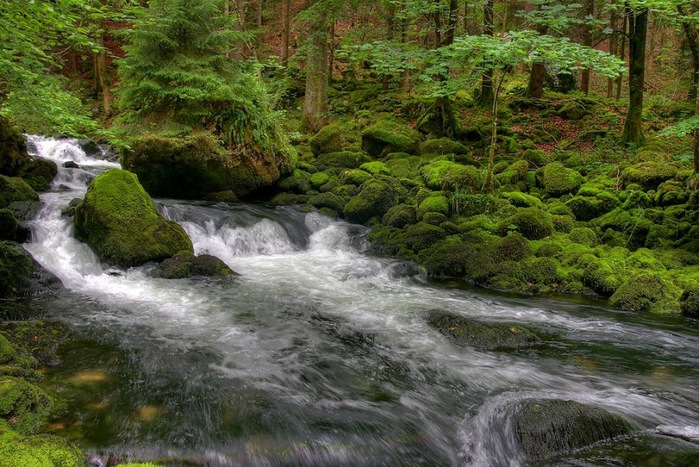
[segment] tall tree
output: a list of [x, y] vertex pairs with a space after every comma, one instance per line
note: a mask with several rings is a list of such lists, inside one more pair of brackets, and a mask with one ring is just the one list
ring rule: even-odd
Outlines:
[[331, 17], [328, 10], [328, 2], [324, 0], [317, 0], [306, 13], [308, 20], [309, 35], [307, 40], [306, 81], [302, 123], [305, 128], [310, 131], [318, 131], [326, 122], [326, 118], [329, 77], [329, 60], [330, 46], [329, 41], [330, 37], [329, 32]]
[[645, 142], [645, 137], [643, 133], [642, 122], [643, 103], [644, 97], [646, 44], [649, 11], [647, 7], [640, 5], [631, 6], [631, 2], [625, 2], [624, 11], [628, 29], [629, 47], [629, 103], [622, 135], [622, 142], [631, 146], [642, 146]]
[[[481, 106], [488, 107], [492, 106], [494, 97], [493, 88], [493, 68], [487, 67], [484, 71], [481, 81], [480, 91], [478, 97], [478, 102]], [[492, 37], [494, 36], [494, 0], [486, 0], [483, 4], [483, 34]]]

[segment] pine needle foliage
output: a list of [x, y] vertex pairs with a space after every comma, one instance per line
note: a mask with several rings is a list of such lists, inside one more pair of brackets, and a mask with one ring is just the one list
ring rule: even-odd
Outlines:
[[118, 96], [122, 113], [122, 128], [139, 133], [157, 133], [169, 136], [181, 136], [201, 130], [212, 132], [228, 149], [244, 154], [257, 155], [268, 153], [279, 155], [289, 151], [287, 142], [278, 123], [281, 118], [273, 111], [266, 88], [257, 75], [258, 69], [256, 63], [232, 58], [249, 35], [234, 28], [235, 16], [225, 14], [222, 0], [152, 0], [148, 8], [135, 10], [136, 18], [133, 29], [126, 33], [125, 58], [119, 61], [120, 90]]

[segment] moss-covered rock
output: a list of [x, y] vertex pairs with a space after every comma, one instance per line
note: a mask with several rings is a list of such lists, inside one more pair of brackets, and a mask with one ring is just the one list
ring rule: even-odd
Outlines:
[[420, 154], [437, 154], [441, 155], [452, 154], [468, 154], [468, 148], [464, 145], [448, 138], [437, 138], [435, 139], [430, 139], [420, 144], [419, 149]]
[[279, 182], [279, 188], [288, 192], [292, 192], [300, 194], [304, 194], [311, 189], [311, 180], [310, 182], [311, 175], [307, 172], [296, 168], [293, 173]]
[[535, 207], [542, 208], [543, 206], [541, 200], [529, 194], [516, 191], [517, 192], [505, 192], [500, 194], [500, 196], [508, 201], [515, 206], [520, 207]]
[[460, 190], [467, 192], [474, 193], [480, 190], [482, 183], [479, 171], [474, 167], [443, 160], [431, 163], [421, 168], [420, 173], [426, 186], [434, 190], [449, 190], [453, 191]]
[[21, 177], [36, 191], [46, 191], [50, 189], [53, 180], [57, 173], [57, 166], [55, 162], [40, 158], [31, 158], [25, 165], [20, 174]]
[[457, 343], [481, 350], [514, 350], [542, 344], [542, 339], [534, 332], [524, 326], [500, 323], [486, 323], [439, 311], [433, 311], [428, 314], [427, 321], [429, 325]]
[[87, 243], [95, 250], [100, 258], [109, 264], [120, 267], [138, 266], [150, 261], [161, 261], [183, 251], [193, 253], [193, 247], [190, 239], [179, 224], [165, 219], [138, 181], [136, 174], [123, 170], [113, 169], [96, 178], [88, 189], [83, 202], [76, 209], [74, 220], [76, 238]]
[[679, 309], [677, 301], [681, 292], [677, 287], [657, 274], [649, 273], [640, 273], [626, 280], [616, 291], [610, 298], [610, 304], [617, 308], [629, 311], [640, 312], [656, 312], [661, 313]]
[[337, 124], [331, 124], [322, 128], [313, 136], [309, 140], [309, 145], [312, 151], [316, 156], [327, 153], [339, 152], [343, 150], [345, 146], [351, 143], [351, 139], [347, 139], [347, 130], [344, 128]]
[[539, 461], [576, 450], [600, 441], [608, 440], [631, 433], [634, 427], [623, 418], [602, 408], [567, 400], [533, 400], [520, 402], [516, 407], [512, 422], [515, 437], [522, 454], [530, 461]]
[[320, 170], [324, 170], [335, 167], [338, 168], [347, 168], [354, 169], [358, 168], [363, 164], [371, 161], [370, 157], [363, 153], [359, 152], [345, 151], [321, 154], [316, 161], [316, 165]]
[[24, 436], [11, 428], [7, 422], [0, 421], [0, 467], [77, 467], [86, 465], [84, 455], [78, 447], [63, 439], [56, 436], [46, 434], [30, 436]]
[[416, 209], [412, 206], [404, 204], [399, 204], [390, 208], [383, 218], [382, 222], [386, 225], [399, 228], [402, 228], [408, 225], [413, 224], [417, 221], [417, 214]]
[[307, 203], [319, 209], [325, 208], [330, 209], [336, 213], [341, 213], [344, 211], [344, 207], [346, 203], [346, 200], [332, 192], [325, 192], [311, 197]]
[[446, 196], [445, 196], [439, 192], [435, 192], [423, 200], [419, 205], [417, 210], [418, 218], [422, 219], [427, 213], [439, 213], [448, 217], [450, 209], [449, 206], [449, 201]]
[[391, 173], [384, 163], [379, 161], [373, 161], [362, 164], [359, 168], [364, 171], [374, 176], [381, 175], [390, 175]]
[[39, 201], [39, 196], [24, 180], [18, 177], [7, 177], [0, 174], [0, 208], [7, 208], [12, 202], [23, 201], [34, 202]]
[[589, 221], [611, 211], [620, 204], [619, 200], [614, 196], [607, 192], [602, 191], [593, 196], [576, 196], [564, 203], [572, 212], [577, 220], [582, 221]]
[[311, 185], [314, 189], [318, 189], [330, 181], [330, 175], [325, 172], [316, 172], [311, 175], [309, 180]]
[[223, 278], [238, 275], [220, 259], [214, 256], [205, 254], [196, 256], [190, 253], [179, 253], [174, 256], [163, 260], [153, 272], [153, 276], [169, 279], [176, 279], [194, 277]]
[[677, 169], [669, 163], [657, 161], [648, 161], [639, 163], [627, 168], [622, 172], [621, 177], [625, 184], [635, 183], [640, 185], [646, 190], [656, 189], [662, 182], [674, 178], [677, 174]]
[[406, 233], [405, 241], [407, 246], [416, 253], [438, 242], [446, 236], [446, 232], [440, 227], [429, 224], [425, 222], [419, 222], [415, 224], [410, 225], [405, 229]]
[[19, 130], [9, 121], [7, 117], [0, 115], [0, 174], [8, 176], [18, 176], [30, 158], [27, 152], [26, 142], [25, 138]]
[[699, 284], [693, 284], [686, 288], [683, 292], [680, 298], [680, 309], [683, 314], [688, 316], [695, 317], [699, 317]]
[[553, 223], [549, 214], [537, 208], [519, 208], [517, 212], [503, 220], [498, 226], [497, 230], [500, 235], [505, 235], [511, 231], [516, 231], [520, 233], [526, 238], [530, 240], [540, 240], [553, 234]]
[[54, 293], [62, 287], [60, 281], [52, 274], [41, 267], [25, 250], [15, 243], [0, 240], [0, 278], [0, 298], [12, 298], [50, 294]]
[[14, 430], [22, 434], [31, 434], [36, 432], [49, 416], [53, 403], [52, 399], [40, 388], [21, 379], [2, 375], [0, 379], [0, 416], [6, 420]]
[[412, 154], [417, 153], [421, 137], [419, 132], [404, 124], [391, 120], [385, 119], [378, 122], [365, 130], [362, 134], [362, 149], [374, 157], [381, 157], [393, 152], [404, 152]]
[[566, 168], [561, 162], [553, 162], [545, 166], [542, 170], [542, 185], [547, 194], [550, 196], [558, 197], [565, 194], [576, 192], [583, 182], [583, 178], [580, 173], [572, 169]]
[[579, 227], [571, 229], [569, 236], [571, 241], [591, 247], [597, 246], [599, 243], [599, 239], [596, 233], [591, 229], [587, 227]]
[[372, 178], [363, 184], [359, 193], [348, 201], [344, 208], [344, 217], [351, 222], [360, 223], [364, 223], [377, 216], [382, 217], [394, 203], [394, 194], [392, 189], [387, 183]]
[[420, 262], [430, 276], [441, 277], [462, 277], [466, 274], [468, 265], [472, 256], [476, 251], [474, 247], [461, 241], [458, 237], [448, 237], [445, 240], [438, 242], [430, 247], [421, 251], [419, 255]]
[[203, 199], [211, 193], [231, 191], [239, 198], [244, 199], [275, 185], [281, 177], [282, 172], [291, 166], [290, 155], [283, 151], [255, 154], [249, 151], [236, 152], [227, 150], [211, 135], [203, 133], [187, 137], [162, 137], [147, 135], [134, 139], [130, 144], [130, 149], [122, 151], [122, 167], [138, 175], [139, 180], [148, 193], [153, 196], [183, 199]]
[[30, 234], [30, 230], [20, 225], [15, 216], [13, 211], [6, 209], [0, 209], [0, 240], [8, 240], [22, 243], [28, 239]]

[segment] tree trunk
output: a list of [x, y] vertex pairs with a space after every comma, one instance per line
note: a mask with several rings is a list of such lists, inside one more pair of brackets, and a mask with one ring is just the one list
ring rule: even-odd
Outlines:
[[[624, 61], [626, 60], [626, 49], [627, 31], [628, 31], [626, 18], [625, 14], [622, 18], [622, 23], [621, 44], [619, 50], [621, 60]], [[619, 100], [621, 97], [621, 91], [623, 78], [621, 74], [617, 79], [616, 100]]]
[[[100, 93], [102, 97], [102, 108], [105, 116], [109, 116], [111, 114], [112, 108], [113, 97], [110, 86], [111, 82], [108, 72], [106, 61], [106, 51], [102, 51], [97, 53], [95, 59], [95, 73], [99, 87]], [[103, 34], [100, 34], [97, 39], [98, 45], [104, 47], [104, 38]]]
[[[694, 172], [699, 175], [699, 128], [693, 132], [693, 152]], [[695, 106], [695, 116], [699, 116], [699, 89], [696, 89]], [[699, 75], [697, 75], [697, 79], [699, 80]]]
[[306, 69], [306, 84], [302, 122], [304, 127], [310, 131], [318, 131], [325, 123], [325, 113], [327, 109], [329, 54], [328, 31], [328, 13], [322, 10], [316, 13], [309, 24], [310, 33]]
[[[688, 95], [690, 101], [695, 101], [699, 92], [699, 29], [688, 21], [684, 21], [682, 24], [690, 51], [693, 70], [691, 87]], [[687, 16], [684, 10], [681, 6], [677, 6], [678, 13], [683, 17]]]
[[645, 62], [645, 50], [648, 20], [648, 9], [632, 9], [627, 5], [625, 12], [629, 27], [629, 104], [621, 142], [633, 146], [641, 146], [646, 141], [642, 131], [642, 119], [644, 88]]
[[[612, 30], [612, 33], [609, 38], [609, 53], [614, 56], [618, 54], [618, 36], [617, 32], [618, 22], [618, 13], [612, 9], [610, 16], [610, 26]], [[612, 78], [607, 78], [607, 98], [610, 99], [614, 96], [614, 84], [616, 80]]]
[[[530, 77], [527, 90], [527, 97], [536, 99], [540, 99], [542, 97], [546, 74], [546, 69], [544, 64], [535, 62], [536, 63], [532, 63]], [[541, 25], [535, 28], [539, 34], [546, 34], [549, 26]], [[542, 6], [540, 4], [536, 9], [541, 10]]]
[[282, 0], [282, 15], [281, 48], [281, 64], [286, 67], [288, 65], [289, 55], [290, 25], [291, 21], [290, 19], [291, 11], [291, 0]]
[[449, 0], [449, 7], [448, 28], [445, 34], [445, 40], [443, 45], [447, 46], [453, 44], [455, 36], [456, 25], [457, 25], [458, 14], [457, 7], [458, 9], [458, 4], [457, 0]]
[[[477, 100], [479, 105], [485, 107], [492, 107], [493, 99], [493, 73], [492, 68], [483, 73], [480, 92]], [[483, 15], [484, 17], [483, 30], [484, 35], [494, 36], [494, 0], [487, 0], [483, 5]]]
[[[589, 68], [582, 70], [581, 79], [581, 91], [585, 93], [586, 95], [589, 94], [590, 80], [591, 70]], [[587, 47], [592, 47], [592, 36], [589, 25], [585, 24], [582, 29], [583, 45]], [[585, 0], [583, 13], [586, 17], [594, 15], [595, 0]]]
[[[439, 8], [433, 14], [434, 25], [435, 29], [435, 48], [438, 48], [442, 46], [442, 39], [441, 35], [442, 25], [442, 21], [441, 12]], [[441, 0], [433, 0], [436, 5], [441, 5]]]

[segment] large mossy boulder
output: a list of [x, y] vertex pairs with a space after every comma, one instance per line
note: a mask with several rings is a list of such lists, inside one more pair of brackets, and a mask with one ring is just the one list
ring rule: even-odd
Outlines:
[[48, 417], [54, 402], [44, 390], [22, 379], [3, 375], [0, 379], [0, 417], [7, 420], [12, 429], [22, 434], [30, 434], [35, 433]]
[[27, 150], [25, 138], [17, 128], [13, 126], [6, 117], [0, 115], [0, 174], [11, 176], [18, 176], [21, 171], [30, 159]]
[[638, 312], [653, 312], [662, 313], [676, 310], [680, 308], [679, 301], [681, 290], [657, 273], [646, 272], [638, 274], [627, 279], [615, 292], [610, 298], [611, 305], [617, 308], [629, 311]]
[[375, 217], [380, 217], [387, 213], [394, 203], [394, 194], [391, 186], [384, 182], [376, 179], [372, 179], [365, 182], [361, 187], [361, 191], [355, 196], [350, 199], [344, 207], [344, 216], [348, 221], [356, 223], [364, 223]]
[[194, 253], [191, 241], [181, 226], [164, 218], [139, 182], [135, 174], [124, 170], [113, 169], [96, 178], [87, 190], [83, 203], [76, 207], [74, 221], [76, 238], [90, 245], [102, 260], [117, 267], [127, 267], [136, 266], [152, 261], [161, 261], [180, 252]]
[[677, 169], [672, 165], [665, 162], [656, 161], [640, 162], [623, 170], [620, 178], [627, 184], [635, 183], [640, 185], [646, 190], [656, 189], [663, 182], [674, 178], [677, 174]]
[[542, 340], [536, 333], [522, 326], [502, 323], [490, 323], [482, 322], [440, 311], [431, 311], [426, 318], [429, 325], [458, 344], [464, 345], [481, 350], [514, 350], [542, 344]]
[[633, 429], [632, 425], [622, 417], [599, 407], [568, 400], [533, 400], [519, 403], [515, 409], [512, 426], [519, 449], [528, 461], [541, 461], [603, 441], [630, 434]]
[[187, 137], [169, 138], [153, 136], [143, 136], [132, 141], [129, 149], [122, 152], [122, 167], [136, 174], [142, 185], [151, 196], [184, 199], [205, 199], [212, 194], [231, 191], [239, 198], [246, 198], [261, 192], [274, 186], [280, 178], [283, 169], [289, 162], [285, 156], [274, 154], [255, 155], [248, 152], [228, 150], [221, 146], [215, 138], [208, 134], [204, 133]]
[[547, 237], [553, 234], [553, 222], [549, 214], [535, 207], [529, 208], [520, 208], [512, 215], [503, 220], [498, 226], [497, 230], [500, 235], [505, 235], [511, 231], [517, 231], [526, 238], [530, 240], [539, 240]]
[[381, 157], [394, 152], [403, 152], [413, 154], [418, 152], [421, 136], [418, 131], [404, 124], [391, 120], [381, 120], [365, 130], [362, 134], [362, 149], [374, 157]]
[[580, 173], [572, 169], [566, 168], [561, 162], [554, 162], [545, 166], [542, 170], [542, 184], [545, 191], [549, 196], [556, 197], [577, 191], [583, 183], [583, 178]]
[[14, 202], [21, 202], [25, 201], [32, 202], [39, 202], [39, 197], [32, 187], [19, 177], [7, 177], [0, 174], [0, 208], [5, 208]]
[[322, 128], [313, 136], [309, 140], [309, 145], [313, 154], [317, 156], [321, 154], [337, 152], [341, 151], [347, 146], [355, 142], [356, 138], [345, 128], [338, 124], [331, 124]]
[[434, 190], [449, 190], [470, 193], [478, 192], [482, 185], [482, 179], [479, 172], [475, 167], [464, 165], [449, 161], [442, 160], [431, 163], [420, 168], [420, 174], [426, 186]]
[[12, 242], [0, 241], [0, 287], [0, 298], [14, 298], [49, 294], [54, 293], [62, 287], [60, 281], [52, 274], [41, 267], [21, 246]]

